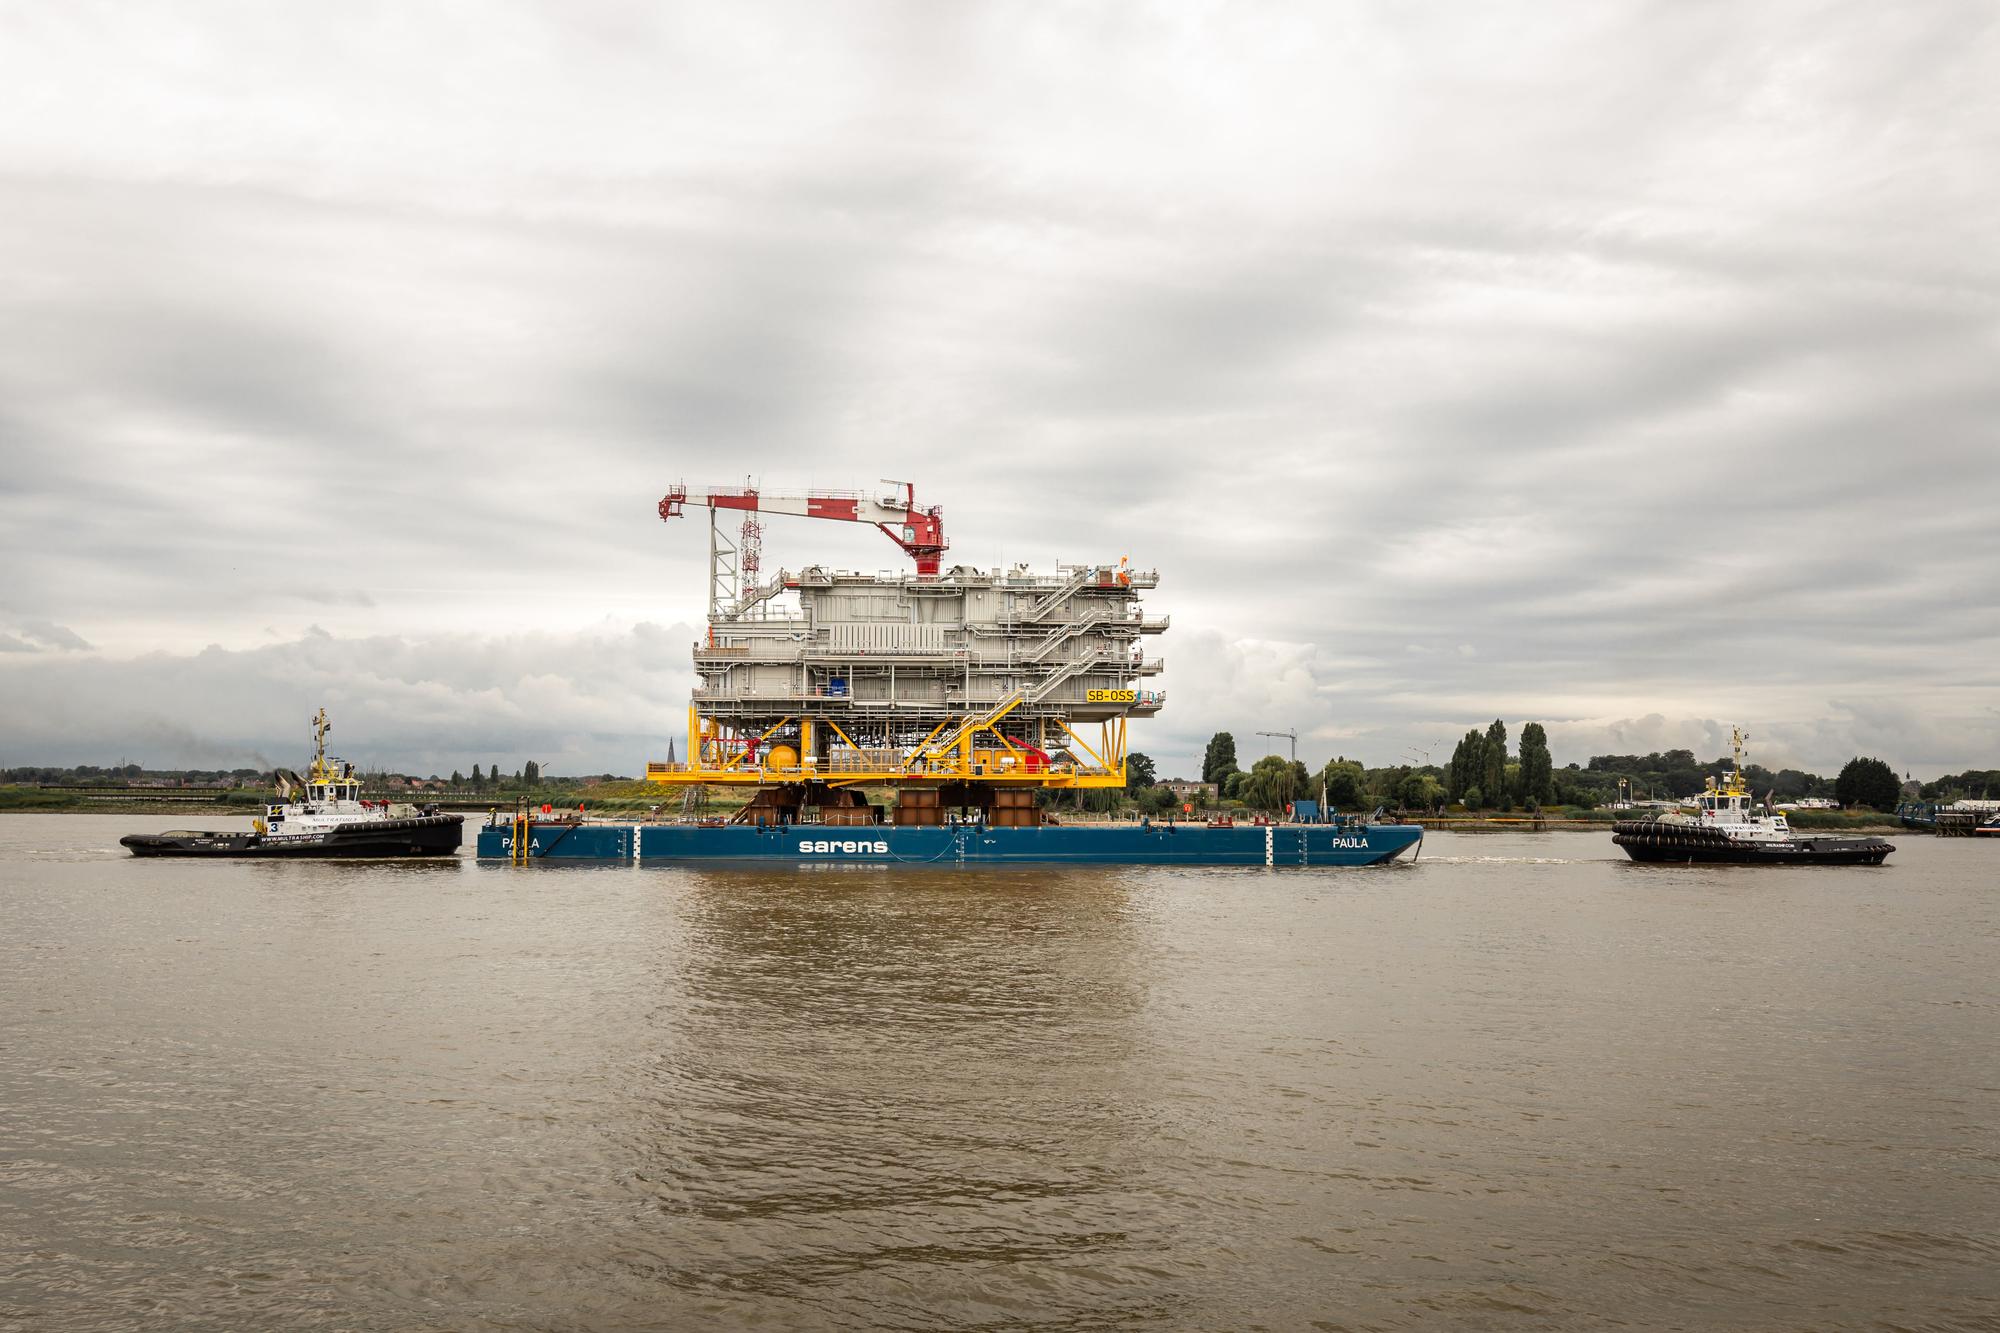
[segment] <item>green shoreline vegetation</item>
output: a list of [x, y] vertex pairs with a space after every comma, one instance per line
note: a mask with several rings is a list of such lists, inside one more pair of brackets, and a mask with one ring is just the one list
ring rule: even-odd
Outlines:
[[[1238, 768], [1234, 735], [1220, 731], [1210, 740], [1203, 759], [1202, 781], [1215, 785], [1223, 804], [1273, 814], [1294, 799], [1316, 799], [1324, 792], [1329, 805], [1344, 812], [1388, 811], [1441, 827], [1518, 828], [1606, 825], [1700, 793], [1708, 780], [1732, 767], [1728, 755], [1702, 764], [1688, 749], [1642, 755], [1603, 755], [1557, 768], [1550, 757], [1544, 726], [1531, 722], [1521, 726], [1518, 751], [1509, 754], [1506, 722], [1497, 719], [1487, 727], [1469, 729], [1446, 763], [1374, 767], [1338, 755], [1317, 771], [1278, 755], [1266, 755], [1246, 770]], [[1834, 780], [1792, 768], [1774, 772], [1755, 764], [1745, 765], [1744, 778], [1758, 798], [1777, 804], [1815, 798], [1837, 802], [1841, 808], [1790, 810], [1788, 820], [1801, 829], [1858, 831], [1900, 827], [1893, 813], [1904, 795], [1903, 785], [1884, 761], [1856, 756]], [[1969, 771], [1922, 786], [1923, 798], [1945, 800], [2000, 790], [2000, 772]]]
[[[1170, 787], [1144, 752], [1129, 755], [1127, 788], [1068, 793], [1044, 789], [1037, 798], [1053, 812], [1089, 818], [1191, 818], [1280, 816], [1293, 801], [1322, 799], [1345, 814], [1383, 811], [1442, 827], [1519, 828], [1602, 825], [1701, 792], [1707, 780], [1731, 766], [1727, 755], [1702, 764], [1690, 750], [1592, 757], [1585, 763], [1554, 767], [1541, 724], [1524, 723], [1511, 753], [1505, 721], [1467, 730], [1446, 763], [1372, 767], [1339, 755], [1318, 768], [1269, 754], [1240, 769], [1233, 733], [1217, 732], [1205, 748], [1200, 779], [1214, 791]], [[0, 770], [0, 812], [254, 813], [275, 795], [275, 777], [269, 770], [150, 770], [128, 763], [119, 767], [20, 767]], [[537, 808], [627, 817], [679, 817], [684, 791], [615, 775], [555, 778], [530, 760], [508, 777], [497, 763], [425, 778], [393, 773], [364, 773], [364, 796], [421, 804], [435, 800], [454, 810]], [[2000, 770], [1969, 770], [1909, 789], [1881, 759], [1856, 756], [1832, 779], [1801, 770], [1745, 765], [1745, 779], [1758, 799], [1784, 804], [1812, 798], [1837, 801], [1841, 808], [1788, 811], [1791, 824], [1802, 829], [1857, 831], [1897, 826], [1892, 813], [1906, 794], [1938, 802], [2000, 794]], [[702, 814], [727, 817], [748, 801], [747, 791], [711, 788], [701, 794]], [[893, 799], [888, 792], [868, 792], [877, 804]]]

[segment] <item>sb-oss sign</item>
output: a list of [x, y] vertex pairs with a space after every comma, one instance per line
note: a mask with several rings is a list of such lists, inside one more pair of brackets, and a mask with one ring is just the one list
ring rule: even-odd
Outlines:
[[1091, 689], [1086, 692], [1086, 701], [1090, 703], [1136, 703], [1137, 691], [1129, 689]]

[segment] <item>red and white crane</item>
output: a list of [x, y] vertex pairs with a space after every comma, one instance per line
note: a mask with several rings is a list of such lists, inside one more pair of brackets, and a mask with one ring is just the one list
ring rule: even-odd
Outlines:
[[919, 578], [936, 578], [940, 571], [941, 558], [948, 545], [942, 529], [941, 506], [919, 507], [915, 499], [913, 483], [884, 481], [885, 491], [814, 491], [799, 493], [770, 493], [751, 485], [725, 488], [694, 488], [677, 483], [660, 502], [657, 510], [664, 521], [681, 516], [687, 507], [703, 507], [718, 515], [724, 511], [744, 512], [738, 554], [739, 575], [749, 581], [760, 569], [761, 516], [775, 514], [873, 524], [915, 560]]

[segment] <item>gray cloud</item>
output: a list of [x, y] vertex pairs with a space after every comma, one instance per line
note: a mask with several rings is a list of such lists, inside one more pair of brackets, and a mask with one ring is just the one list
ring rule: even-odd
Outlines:
[[641, 624], [556, 634], [452, 635], [412, 641], [393, 637], [345, 638], [315, 626], [295, 639], [245, 650], [211, 646], [192, 654], [155, 652], [133, 658], [23, 663], [9, 672], [8, 758], [11, 762], [100, 763], [111, 753], [155, 766], [251, 765], [265, 755], [294, 756], [309, 743], [308, 717], [318, 705], [329, 709], [342, 755], [371, 766], [428, 772], [496, 762], [513, 769], [531, 757], [553, 772], [640, 772], [646, 759], [663, 757], [670, 737], [684, 747], [686, 694], [693, 682], [686, 656], [695, 636], [688, 627]]
[[29, 619], [13, 623], [17, 634], [0, 632], [0, 652], [21, 653], [52, 652], [62, 653], [92, 651], [93, 645], [69, 628], [47, 620]]
[[[482, 738], [630, 769], [685, 705], [672, 689], [619, 685], [620, 716], [585, 706], [593, 662], [564, 663], [565, 700], [490, 665], [508, 643], [591, 642], [701, 613], [701, 521], [662, 528], [651, 505], [674, 478], [847, 486], [898, 475], [945, 505], [956, 557], [981, 564], [1131, 556], [1162, 569], [1172, 704], [1139, 743], [1184, 770], [1212, 730], [1298, 726], [1314, 759], [1345, 751], [1380, 763], [1498, 716], [1547, 720], [1558, 757], [1706, 741], [1741, 721], [1774, 759], [1828, 769], [1863, 748], [1918, 771], [1994, 764], [2000, 469], [2000, 247], [1991, 236], [1994, 24], [1970, 2], [1910, 12], [1785, 0], [1747, 12], [1651, 5], [1353, 6], [1269, 19], [1246, 11], [1047, 13], [998, 5], [682, 11], [504, 2], [472, 33], [444, 9], [400, 10], [395, 43], [334, 10], [181, 6], [170, 16], [75, 6], [0, 30], [0, 84], [24, 113], [0, 118], [0, 340], [0, 554], [12, 577], [0, 735], [37, 736], [30, 707], [84, 723], [119, 677], [200, 744], [285, 746], [282, 663], [328, 642], [363, 679], [397, 682], [419, 656]], [[900, 560], [874, 533], [772, 524], [770, 559], [879, 568]], [[382, 757], [449, 753], [408, 683], [385, 686], [409, 739], [381, 731]], [[83, 626], [100, 661], [26, 652], [30, 620]], [[235, 679], [274, 721], [248, 726], [203, 677]], [[682, 681], [686, 646], [664, 645], [650, 671]]]
[[93, 646], [69, 628], [47, 620], [30, 620], [19, 623], [18, 628], [24, 636], [58, 651], [89, 651]]

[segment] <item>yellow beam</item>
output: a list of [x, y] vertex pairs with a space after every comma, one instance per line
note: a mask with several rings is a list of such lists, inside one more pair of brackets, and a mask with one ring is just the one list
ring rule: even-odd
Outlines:
[[[750, 747], [745, 746], [734, 755], [726, 758], [721, 767], [723, 771], [734, 770], [737, 764], [750, 753]], [[788, 716], [775, 723], [758, 737], [756, 743], [760, 745], [779, 729], [791, 722], [792, 718]]]
[[[970, 738], [983, 730], [992, 730], [1025, 701], [1025, 693], [1017, 691], [1006, 707], [983, 719], [968, 718], [962, 723], [960, 732], [954, 736], [948, 748], [962, 753], [969, 749]], [[927, 748], [921, 745], [915, 755], [922, 758]], [[934, 729], [932, 736], [937, 734]]]
[[966, 723], [960, 718], [947, 718], [910, 752], [909, 760], [924, 762], [934, 753], [940, 756], [958, 745], [956, 732], [949, 744], [935, 743], [936, 739], [947, 727], [963, 727]]
[[1025, 701], [1025, 691], [1017, 691], [1014, 699], [1002, 710], [988, 719], [984, 724], [985, 729], [993, 729], [997, 724], [1008, 716]]
[[856, 744], [839, 725], [830, 718], [822, 719], [847, 745], [858, 753], [861, 752], [861, 747]]
[[1104, 769], [1109, 767], [1101, 755], [1071, 729], [1066, 721], [1062, 719], [1057, 719], [1057, 723], [1076, 745], [1080, 746], [1096, 761], [1099, 768]]
[[948, 717], [936, 726], [918, 745], [911, 753], [911, 759], [922, 755], [929, 743], [947, 726], [951, 724], [952, 719]]

